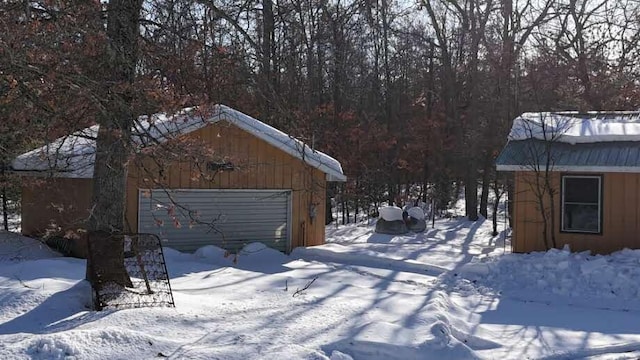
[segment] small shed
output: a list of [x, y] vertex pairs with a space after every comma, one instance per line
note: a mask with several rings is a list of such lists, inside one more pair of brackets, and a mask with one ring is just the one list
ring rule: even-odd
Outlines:
[[[129, 162], [126, 186], [125, 232], [157, 233], [167, 246], [183, 251], [193, 251], [202, 246], [212, 244], [234, 251], [251, 242], [260, 242], [287, 253], [297, 246], [310, 246], [324, 243], [326, 184], [332, 181], [342, 182], [347, 180], [339, 161], [254, 118], [223, 105], [209, 107], [189, 108], [172, 115], [162, 114], [141, 117], [133, 130], [137, 161]], [[71, 252], [80, 257], [86, 254], [84, 230], [91, 206], [95, 141], [99, 126], [94, 126], [56, 140], [52, 143], [19, 156], [12, 162], [13, 170], [22, 175], [22, 233], [29, 236], [56, 236], [74, 239]], [[158, 152], [152, 150], [176, 142], [209, 148], [210, 158], [196, 160], [188, 154], [180, 155]]]
[[[640, 248], [640, 112], [563, 112], [525, 113], [514, 120], [506, 145], [496, 160], [496, 170], [514, 172], [513, 213], [513, 249], [516, 253], [546, 250], [543, 233], [547, 231], [547, 238], [555, 237], [557, 247], [561, 248], [568, 244], [573, 251], [589, 250], [595, 253], [605, 254], [626, 248]], [[547, 193], [540, 196], [546, 185]]]

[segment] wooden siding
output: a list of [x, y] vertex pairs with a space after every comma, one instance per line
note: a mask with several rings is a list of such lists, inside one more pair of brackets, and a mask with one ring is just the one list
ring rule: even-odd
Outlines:
[[[325, 174], [249, 133], [227, 122], [222, 121], [187, 134], [193, 139], [201, 140], [212, 147], [215, 153], [225, 157], [235, 165], [237, 169], [219, 173], [212, 178], [200, 176], [200, 171], [192, 163], [176, 161], [169, 162], [162, 171], [149, 159], [143, 159], [130, 164], [127, 185], [126, 219], [130, 231], [137, 232], [138, 214], [138, 189], [163, 187], [168, 188], [201, 189], [211, 188], [220, 189], [292, 189], [292, 247], [324, 244], [325, 191], [326, 187]], [[309, 208], [313, 205], [316, 209], [316, 217], [311, 220]]]
[[27, 235], [41, 235], [49, 228], [56, 226], [67, 228], [71, 226], [83, 227], [89, 213], [90, 203], [90, 196], [92, 183], [90, 179], [75, 179], [53, 178], [44, 180], [24, 181], [22, 189], [22, 217], [21, 222], [22, 232]]
[[92, 179], [47, 178], [49, 179], [32, 179], [28, 178], [23, 181], [21, 206], [22, 210], [21, 230], [24, 235], [35, 237], [41, 237], [45, 235], [56, 236], [64, 236], [69, 231], [73, 231], [73, 242], [70, 249], [72, 253], [78, 256], [84, 256], [86, 252], [86, 243], [82, 229], [85, 229], [91, 203]]
[[[560, 232], [561, 222], [560, 186], [562, 173], [553, 172], [551, 181], [558, 194], [554, 197], [555, 209], [555, 218], [554, 231], [558, 247], [562, 248], [567, 243], [573, 251], [581, 251], [590, 250], [594, 253], [605, 254], [625, 248], [640, 248], [640, 205], [638, 201], [640, 181], [640, 174], [632, 173], [597, 173], [587, 175], [602, 175], [602, 234], [589, 234], [567, 233]], [[515, 179], [513, 245], [514, 252], [520, 252], [541, 251], [545, 250], [542, 233], [542, 219], [531, 185], [534, 174], [529, 172], [516, 172]], [[548, 210], [549, 204], [544, 203]]]

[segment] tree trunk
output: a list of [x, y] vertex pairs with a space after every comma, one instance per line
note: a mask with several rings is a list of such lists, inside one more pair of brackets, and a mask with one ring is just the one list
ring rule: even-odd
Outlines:
[[490, 170], [487, 166], [483, 174], [482, 181], [482, 188], [480, 200], [480, 213], [486, 220], [488, 217], [488, 197], [490, 188], [490, 184], [489, 175]]
[[344, 211], [346, 215], [346, 222], [347, 224], [350, 223], [350, 216], [349, 209], [349, 205], [348, 201], [345, 201], [345, 207]]
[[493, 225], [492, 236], [494, 236], [498, 235], [497, 222], [497, 216], [499, 204], [499, 199], [496, 199], [495, 203], [493, 205], [492, 224]]
[[[124, 213], [125, 201], [127, 153], [128, 146], [124, 141], [131, 134], [119, 135], [120, 128], [116, 119], [111, 122], [102, 119], [96, 145], [97, 145], [95, 165], [94, 170], [92, 210], [88, 225], [89, 232], [88, 237], [89, 244], [88, 249], [90, 253], [88, 257], [87, 268], [88, 279], [95, 285], [97, 280], [102, 283], [113, 282], [122, 286], [132, 286], [124, 265], [124, 252], [123, 239], [120, 235], [125, 232], [124, 227]], [[93, 261], [101, 259], [106, 261]], [[111, 268], [103, 268], [107, 265]]]
[[504, 192], [505, 191], [501, 191], [499, 182], [497, 178], [495, 178], [492, 187], [495, 196], [495, 200], [493, 204], [492, 223], [493, 227], [492, 236], [498, 235], [497, 222], [499, 206], [500, 200]]
[[263, 80], [264, 102], [264, 115], [265, 119], [270, 119], [272, 113], [274, 94], [275, 90], [273, 73], [272, 69], [273, 51], [274, 16], [273, 11], [273, 4], [272, 0], [263, 0], [262, 5], [262, 44], [261, 73]]
[[551, 184], [551, 178], [550, 180], [551, 175], [547, 173], [545, 180], [545, 184], [547, 188], [547, 194], [549, 201], [550, 220], [550, 224], [549, 228], [551, 236], [551, 245], [553, 248], [557, 248], [557, 243], [555, 233], [555, 217], [556, 219], [555, 210], [555, 198], [554, 200], [555, 190]]
[[[119, 286], [132, 287], [131, 280], [124, 266], [124, 251], [113, 250], [118, 249], [123, 250], [123, 236], [119, 234], [115, 234], [103, 231], [93, 231], [89, 233], [88, 242], [88, 247], [89, 255], [87, 259], [87, 270], [88, 280], [94, 285], [94, 289], [99, 290], [104, 289], [106, 284], [115, 284]], [[101, 310], [102, 304], [98, 304], [97, 310]]]
[[507, 198], [507, 213], [508, 223], [509, 229], [513, 227], [512, 220], [513, 222], [513, 215], [515, 188], [514, 181], [515, 181], [513, 173], [506, 176], [506, 184], [507, 190], [506, 188]]
[[329, 188], [326, 189], [325, 204], [325, 225], [329, 225], [330, 223], [334, 221], [332, 209], [331, 196], [332, 190], [331, 192]]
[[1, 167], [2, 165], [2, 176], [0, 179], [1, 182], [2, 180], [2, 202], [3, 222], [3, 226], [5, 231], [9, 231], [8, 216], [8, 211], [7, 194], [6, 183], [7, 179], [5, 175], [5, 168], [4, 164], [0, 164]]
[[466, 204], [465, 207], [467, 216], [470, 221], [474, 221], [478, 220], [478, 209], [477, 186], [477, 180], [475, 176], [475, 171], [469, 171], [465, 183], [465, 200]]
[[347, 207], [345, 199], [346, 198], [345, 189], [345, 185], [343, 184], [340, 186], [341, 190], [341, 194], [340, 198], [341, 202], [342, 218], [342, 223], [343, 225], [346, 224], [346, 214], [347, 210], [346, 209]]
[[545, 245], [545, 249], [547, 250], [551, 249], [551, 246], [549, 242], [548, 231], [548, 218], [545, 207], [544, 202], [544, 194], [539, 194], [537, 197], [539, 209], [542, 219], [542, 235], [543, 241]]
[[357, 195], [355, 198], [354, 196], [354, 223], [357, 223], [358, 221], [358, 216], [357, 218], [359, 211], [359, 203]]
[[138, 55], [139, 20], [143, 0], [111, 0], [107, 6], [107, 31], [108, 43], [104, 66], [105, 99], [103, 105], [104, 109], [97, 119], [100, 126], [97, 138], [94, 171], [92, 207], [88, 223], [89, 254], [87, 268], [88, 279], [95, 285], [96, 280], [121, 286], [132, 286], [124, 265], [123, 231], [125, 232], [124, 215], [126, 188], [127, 164], [130, 150], [131, 131], [135, 115], [132, 108], [134, 99], [132, 86], [134, 81]]
[[2, 185], [2, 205], [4, 230], [9, 232], [8, 214], [7, 193], [6, 189], [6, 185]]

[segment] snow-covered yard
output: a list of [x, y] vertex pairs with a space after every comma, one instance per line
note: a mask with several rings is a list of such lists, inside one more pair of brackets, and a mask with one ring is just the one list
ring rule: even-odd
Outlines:
[[[6, 234], [0, 252], [0, 358], [73, 359], [329, 359], [570, 359], [596, 356], [600, 359], [623, 359], [640, 357], [640, 251], [627, 251], [601, 258], [561, 251], [524, 255], [505, 253], [502, 235], [492, 238], [490, 221], [441, 220], [424, 234], [397, 236], [374, 234], [372, 225], [328, 226], [328, 245], [295, 250], [290, 257], [256, 244], [249, 245], [235, 262], [218, 248], [206, 247], [192, 255], [165, 250], [177, 308], [153, 308], [96, 312], [89, 311], [89, 286], [84, 280], [84, 260], [58, 257], [32, 240]], [[307, 289], [293, 296], [313, 280]]]

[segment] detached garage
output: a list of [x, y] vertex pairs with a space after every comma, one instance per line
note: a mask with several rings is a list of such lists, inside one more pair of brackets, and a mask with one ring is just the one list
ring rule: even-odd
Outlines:
[[[127, 226], [124, 232], [157, 233], [166, 245], [181, 251], [193, 251], [201, 246], [212, 244], [234, 251], [251, 242], [262, 242], [271, 247], [287, 252], [298, 246], [310, 246], [324, 243], [326, 183], [330, 181], [347, 181], [340, 163], [331, 157], [256, 119], [223, 105], [205, 108], [190, 108], [173, 115], [158, 114], [140, 118], [134, 130], [134, 141], [137, 149], [128, 167], [125, 218]], [[93, 126], [57, 140], [50, 144], [19, 156], [12, 164], [15, 171], [23, 176], [22, 199], [22, 233], [29, 236], [71, 238], [72, 252], [79, 257], [85, 255], [84, 225], [91, 207], [95, 137], [99, 128]], [[201, 149], [196, 156], [181, 149]]]

